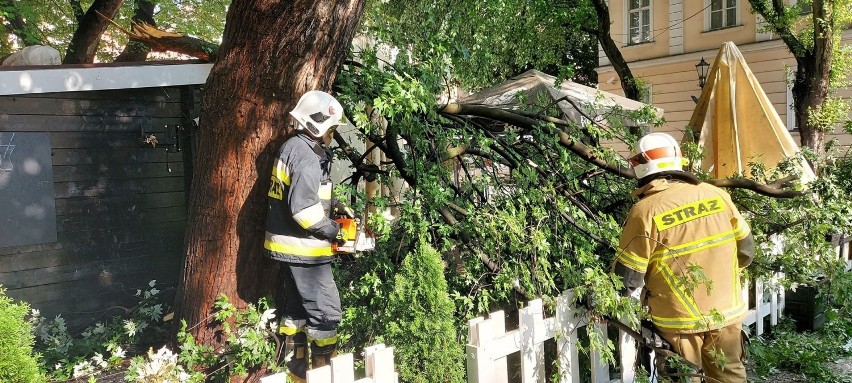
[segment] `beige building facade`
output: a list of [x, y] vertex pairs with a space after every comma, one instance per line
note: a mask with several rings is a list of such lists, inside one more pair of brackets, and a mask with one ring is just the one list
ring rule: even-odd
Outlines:
[[[634, 75], [646, 85], [648, 92], [646, 102], [664, 110], [665, 125], [654, 130], [668, 132], [680, 140], [696, 105], [692, 98], [700, 96], [696, 66], [702, 58], [712, 65], [720, 47], [726, 40], [736, 44], [766, 94], [798, 143], [798, 136], [793, 115], [789, 78], [796, 65], [796, 61], [778, 36], [760, 31], [761, 18], [752, 13], [747, 0], [610, 0], [611, 34]], [[623, 94], [618, 77], [603, 51], [599, 50], [598, 80], [600, 89], [617, 94]], [[852, 137], [839, 128], [828, 139], [837, 138], [842, 145], [852, 145]], [[852, 45], [852, 30], [846, 30], [840, 43]], [[844, 98], [852, 98], [852, 89], [844, 89], [837, 94]], [[791, 4], [797, 0], [786, 0]]]

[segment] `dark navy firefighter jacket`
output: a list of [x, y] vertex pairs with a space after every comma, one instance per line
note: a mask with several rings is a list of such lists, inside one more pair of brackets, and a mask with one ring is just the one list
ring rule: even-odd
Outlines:
[[285, 141], [278, 153], [272, 171], [270, 188], [268, 194], [268, 211], [264, 247], [270, 257], [276, 260], [293, 263], [314, 264], [329, 262], [335, 257], [330, 244], [337, 235], [340, 228], [338, 223], [330, 219], [329, 213], [332, 203], [332, 184], [330, 175], [331, 159], [324, 148], [317, 141], [306, 135], [301, 133]]

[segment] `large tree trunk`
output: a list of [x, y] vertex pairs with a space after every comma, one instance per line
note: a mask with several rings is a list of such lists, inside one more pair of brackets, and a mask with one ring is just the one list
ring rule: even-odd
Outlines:
[[[131, 38], [120, 55], [115, 58], [114, 62], [126, 62], [145, 61], [151, 49], [148, 45]], [[132, 18], [133, 23], [138, 23], [156, 26], [153, 16], [155, 8], [155, 3], [151, 0], [135, 0], [134, 16]]]
[[783, 0], [773, 0], [769, 2], [758, 0], [749, 0], [753, 10], [767, 20], [775, 33], [779, 35], [796, 59], [797, 63], [796, 77], [792, 88], [793, 102], [796, 115], [795, 119], [800, 132], [801, 145], [809, 148], [820, 157], [824, 156], [825, 140], [825, 132], [809, 121], [811, 113], [825, 102], [829, 92], [829, 77], [833, 61], [835, 29], [835, 0], [813, 0], [811, 14], [813, 47], [809, 47], [797, 38], [789, 24], [782, 20], [787, 6]]
[[594, 31], [598, 41], [610, 62], [614, 70], [619, 76], [622, 88], [626, 97], [633, 100], [641, 101], [641, 92], [628, 65], [615, 42], [612, 38], [610, 32], [610, 27], [611, 21], [608, 7], [605, 0], [593, 0], [592, 3], [596, 11], [598, 23], [597, 24], [598, 28]]
[[124, 0], [96, 0], [79, 20], [79, 24], [67, 49], [63, 64], [70, 64], [93, 63], [101, 37], [109, 24], [100, 17], [98, 13], [110, 19], [112, 19], [122, 4]]
[[208, 345], [219, 345], [224, 340], [217, 337], [217, 327], [209, 324], [214, 301], [219, 294], [226, 295], [240, 308], [275, 289], [278, 284], [276, 265], [262, 256], [266, 207], [265, 198], [269, 185], [272, 157], [290, 128], [288, 113], [304, 92], [314, 89], [330, 90], [356, 31], [365, 0], [312, 1], [234, 0], [230, 5], [219, 55], [205, 86], [189, 205], [189, 220], [185, 240], [186, 260], [176, 298], [175, 311], [178, 319], [185, 319], [197, 340]]
[[[605, 0], [593, 0], [592, 3], [595, 9], [597, 16], [597, 29], [592, 32], [596, 37], [613, 68], [619, 77], [621, 86], [624, 92], [625, 97], [642, 102], [641, 91], [627, 63], [610, 33], [610, 27], [611, 21], [607, 4]], [[634, 135], [639, 136], [644, 134], [641, 127], [637, 126], [632, 126], [629, 131]]]
[[[829, 93], [829, 77], [833, 63], [834, 43], [834, 1], [813, 0], [812, 22], [814, 26], [812, 51], [801, 59], [797, 58], [798, 65], [796, 82], [793, 89], [794, 101], [796, 108], [796, 119], [801, 131], [801, 144], [813, 150], [821, 159], [824, 155], [825, 141], [825, 132], [808, 122], [811, 112], [824, 103]], [[800, 68], [805, 68], [804, 72]]]

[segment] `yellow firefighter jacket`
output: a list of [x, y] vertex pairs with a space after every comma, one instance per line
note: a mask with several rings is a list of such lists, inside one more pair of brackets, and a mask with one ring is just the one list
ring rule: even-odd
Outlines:
[[718, 329], [740, 321], [746, 312], [747, 304], [742, 300], [737, 253], [737, 242], [750, 234], [750, 229], [732, 202], [728, 193], [717, 187], [704, 183], [695, 185], [658, 179], [633, 192], [641, 199], [630, 210], [621, 238], [616, 260], [631, 271], [644, 275], [645, 288], [643, 295], [652, 320], [661, 331], [677, 333], [695, 333]]

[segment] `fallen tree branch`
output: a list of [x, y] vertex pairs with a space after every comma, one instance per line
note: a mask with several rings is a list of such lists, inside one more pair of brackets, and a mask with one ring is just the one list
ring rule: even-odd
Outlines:
[[123, 32], [128, 35], [131, 40], [140, 42], [146, 45], [155, 51], [164, 52], [168, 51], [188, 55], [209, 62], [215, 61], [218, 53], [219, 45], [197, 38], [177, 33], [161, 30], [149, 24], [140, 22], [132, 22], [131, 26], [131, 30], [127, 30], [102, 14], [98, 13], [98, 16], [112, 24]]
[[[612, 174], [629, 179], [636, 179], [635, 172], [631, 168], [624, 166], [620, 163], [610, 163], [596, 155], [593, 149], [571, 138], [567, 133], [547, 127], [542, 120], [521, 115], [512, 110], [496, 108], [478, 105], [452, 103], [446, 105], [439, 110], [440, 113], [453, 116], [466, 115], [488, 118], [493, 120], [502, 122], [526, 129], [532, 129], [536, 127], [545, 127], [546, 131], [557, 135], [561, 145], [590, 163]], [[781, 189], [781, 186], [789, 185], [796, 176], [790, 176], [766, 185], [747, 179], [712, 179], [703, 181], [718, 187], [735, 188], [750, 190], [762, 195], [777, 198], [792, 198], [804, 195], [802, 191]]]

